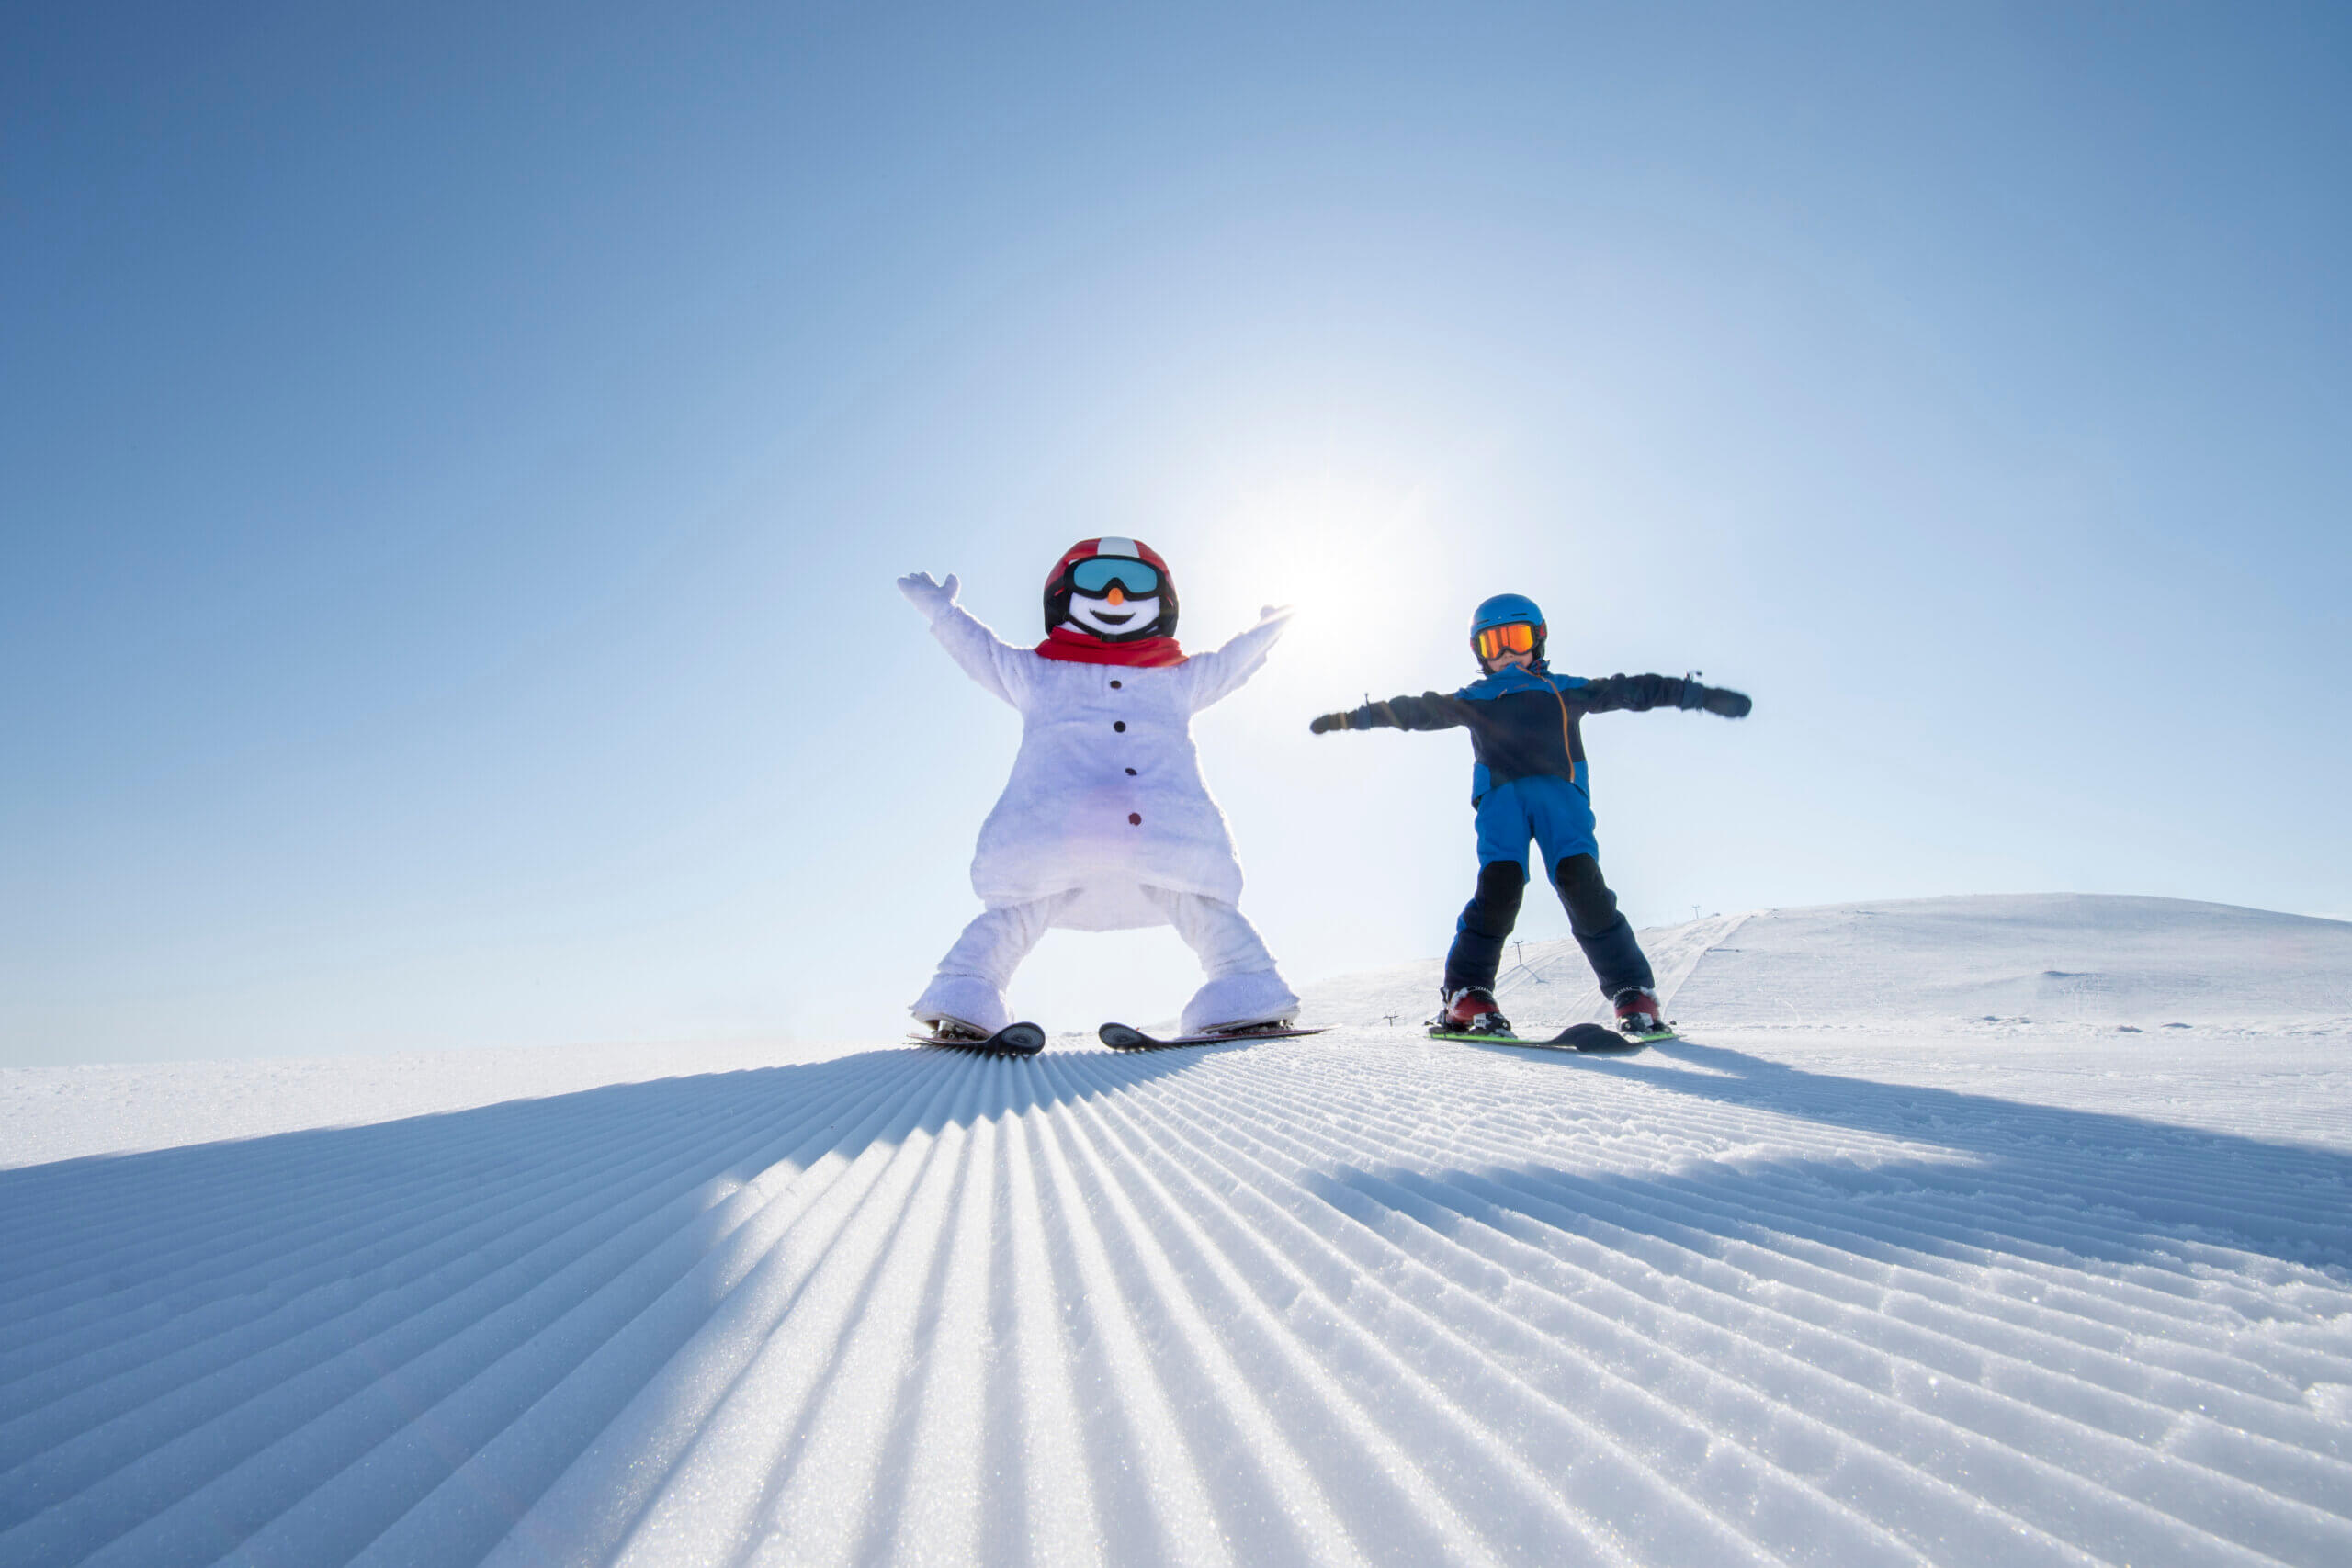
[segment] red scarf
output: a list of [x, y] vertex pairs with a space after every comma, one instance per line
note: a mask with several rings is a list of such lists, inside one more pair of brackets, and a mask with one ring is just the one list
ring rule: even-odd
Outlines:
[[1129, 642], [1109, 643], [1064, 623], [1051, 627], [1046, 639], [1035, 645], [1035, 651], [1044, 658], [1062, 661], [1139, 667], [1164, 667], [1181, 664], [1188, 659], [1173, 637], [1152, 637]]

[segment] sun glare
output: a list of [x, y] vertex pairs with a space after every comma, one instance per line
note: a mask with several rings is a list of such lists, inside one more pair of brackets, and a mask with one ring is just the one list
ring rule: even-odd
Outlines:
[[1381, 483], [1369, 479], [1322, 474], [1292, 477], [1256, 486], [1239, 494], [1213, 531], [1211, 577], [1220, 598], [1295, 607], [1301, 622], [1285, 645], [1283, 665], [1298, 673], [1344, 684], [1379, 668], [1388, 651], [1417, 642], [1430, 615], [1430, 595], [1448, 595], [1455, 570], [1443, 547], [1442, 525], [1434, 498], [1425, 487]]

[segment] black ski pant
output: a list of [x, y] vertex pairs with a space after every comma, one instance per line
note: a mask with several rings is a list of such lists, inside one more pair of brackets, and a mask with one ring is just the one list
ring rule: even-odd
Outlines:
[[[1571, 931], [1592, 968], [1602, 994], [1611, 999], [1631, 987], [1655, 990], [1654, 975], [1627, 919], [1618, 909], [1615, 895], [1605, 884], [1595, 856], [1581, 854], [1563, 858], [1553, 870], [1554, 885], [1569, 916]], [[1492, 990], [1505, 943], [1514, 927], [1529, 874], [1517, 861], [1497, 860], [1481, 866], [1476, 891], [1458, 919], [1456, 936], [1446, 961], [1444, 983], [1449, 991], [1467, 986]]]

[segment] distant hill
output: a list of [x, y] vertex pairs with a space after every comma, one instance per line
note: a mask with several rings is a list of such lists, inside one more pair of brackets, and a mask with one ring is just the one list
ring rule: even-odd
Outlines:
[[[2053, 894], [1968, 896], [1760, 910], [1643, 931], [1668, 1007], [1683, 1023], [1949, 1025], [1991, 1018], [2142, 1027], [2352, 1018], [2352, 923], [2195, 901], [2124, 896]], [[1307, 1018], [1321, 1023], [1412, 1023], [1433, 1011], [1442, 963], [1438, 958], [1331, 979], [1305, 987]], [[1521, 956], [1509, 956], [1497, 992], [1506, 1012], [1544, 1024], [1602, 1017], [1603, 1010], [1576, 944], [1565, 939], [1525, 944]]]

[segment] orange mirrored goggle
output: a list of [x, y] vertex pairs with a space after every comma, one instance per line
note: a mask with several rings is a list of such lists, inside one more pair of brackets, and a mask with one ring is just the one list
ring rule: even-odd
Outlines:
[[1507, 651], [1523, 653], [1532, 652], [1536, 642], [1537, 627], [1529, 623], [1515, 623], [1484, 629], [1476, 634], [1474, 645], [1480, 659], [1494, 659]]

